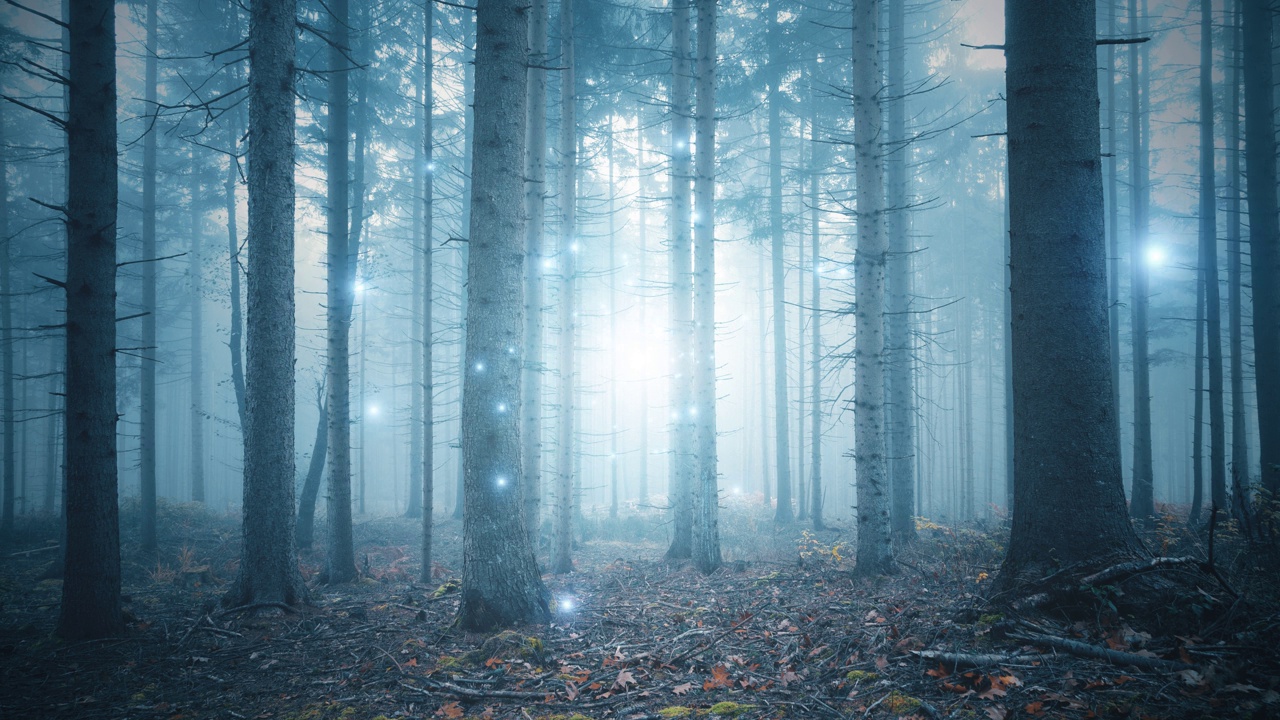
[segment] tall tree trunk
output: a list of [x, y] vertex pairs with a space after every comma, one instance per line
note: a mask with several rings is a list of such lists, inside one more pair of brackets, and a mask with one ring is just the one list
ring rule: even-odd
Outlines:
[[609, 518], [614, 519], [618, 517], [619, 499], [618, 424], [618, 398], [617, 303], [616, 226], [616, 212], [615, 203], [617, 194], [615, 176], [613, 115], [611, 115], [606, 139], [607, 183], [609, 190], [607, 231], [608, 239], [608, 266], [609, 348], [609, 372], [610, 454], [609, 461], [610, 483], [610, 505]]
[[[16, 476], [15, 468], [14, 367], [13, 319], [12, 312], [11, 285], [12, 255], [9, 234], [9, 187], [6, 182], [0, 189], [0, 241], [4, 242], [0, 250], [0, 380], [3, 399], [0, 421], [3, 425], [3, 514], [0, 518], [0, 541], [4, 541], [12, 534], [15, 518], [14, 512]], [[7, 136], [4, 125], [4, 113], [0, 111], [0, 178], [7, 178], [8, 161], [7, 152]], [[51, 500], [45, 504], [51, 506]]]
[[204, 377], [203, 252], [204, 234], [203, 215], [197, 208], [201, 198], [202, 185], [194, 168], [195, 158], [193, 152], [190, 197], [191, 231], [189, 256], [191, 333], [190, 338], [191, 365], [190, 370], [191, 402], [190, 410], [191, 498], [193, 502], [204, 503], [206, 498], [205, 461], [205, 398]]
[[573, 571], [572, 551], [575, 484], [574, 450], [576, 413], [576, 380], [574, 348], [576, 337], [576, 318], [575, 301], [578, 245], [575, 239], [576, 221], [577, 139], [573, 0], [562, 0], [560, 14], [561, 64], [559, 152], [562, 160], [558, 175], [561, 218], [559, 249], [559, 267], [562, 279], [559, 301], [559, 414], [557, 446], [557, 476], [555, 538], [551, 568], [556, 575]]
[[[351, 327], [351, 314], [354, 310], [354, 294], [358, 276], [365, 216], [365, 195], [366, 147], [369, 133], [368, 70], [364, 68], [347, 70], [358, 72], [357, 80], [354, 139], [350, 173], [351, 180], [346, 272], [347, 280], [345, 287], [349, 297], [347, 327]], [[366, 365], [368, 341], [367, 328], [369, 295], [363, 292], [360, 310], [361, 323], [358, 350], [359, 354], [357, 408], [360, 428], [358, 442], [359, 452], [357, 509], [363, 515], [366, 511], [367, 476], [366, 471], [366, 433], [369, 410], [366, 398]], [[369, 24], [367, 3], [359, 3], [356, 22], [360, 32], [360, 45], [356, 52], [356, 63], [366, 63], [373, 55], [370, 39], [372, 35]]]
[[819, 197], [821, 172], [821, 161], [816, 129], [818, 116], [810, 89], [810, 102], [813, 112], [810, 117], [810, 160], [809, 195], [810, 215], [812, 304], [810, 318], [812, 335], [811, 344], [811, 426], [810, 517], [815, 530], [825, 530], [823, 514], [822, 457], [822, 430], [823, 414], [822, 410], [821, 279], [821, 245]]
[[886, 273], [887, 308], [886, 337], [886, 405], [888, 470], [891, 493], [891, 526], [895, 541], [909, 541], [915, 537], [915, 509], [912, 502], [914, 487], [912, 432], [914, 408], [911, 389], [912, 366], [910, 324], [911, 258], [909, 231], [906, 119], [906, 83], [905, 0], [890, 0], [888, 10], [888, 42], [886, 84], [885, 170], [887, 215], [885, 220], [888, 246]]
[[1230, 5], [1228, 30], [1231, 40], [1227, 63], [1228, 93], [1225, 116], [1227, 141], [1226, 150], [1228, 189], [1227, 199], [1228, 303], [1231, 368], [1231, 440], [1232, 509], [1237, 520], [1247, 524], [1250, 518], [1251, 485], [1245, 393], [1243, 347], [1242, 256], [1245, 251], [1241, 238], [1241, 222], [1240, 111], [1241, 106], [1240, 83], [1242, 0], [1233, 0]]
[[[434, 337], [434, 295], [434, 127], [433, 122], [434, 100], [434, 60], [433, 49], [434, 27], [434, 3], [424, 3], [422, 58], [420, 149], [426, 165], [419, 166], [418, 174], [426, 180], [421, 189], [422, 216], [420, 221], [422, 245], [420, 250], [423, 273], [421, 292], [421, 383], [422, 411], [421, 440], [422, 456], [421, 460], [422, 568], [421, 580], [425, 583], [432, 582], [434, 490], [434, 366], [433, 359]], [[415, 376], [414, 383], [419, 384], [419, 378]]]
[[[522, 275], [525, 232], [522, 203], [525, 142], [528, 15], [523, 0], [479, 0], [477, 10], [478, 31], [475, 70], [475, 140], [468, 282], [474, 301], [468, 308], [462, 441], [465, 471], [466, 510], [463, 526], [463, 579], [458, 625], [465, 630], [485, 630], [498, 626], [544, 622], [549, 619], [549, 595], [539, 576], [537, 563], [524, 526], [521, 487], [523, 479], [518, 408], [523, 360], [518, 349], [524, 326]], [[518, 406], [501, 412], [498, 407], [513, 403]]]
[[1201, 0], [1200, 135], [1200, 196], [1199, 200], [1200, 262], [1201, 276], [1205, 289], [1205, 311], [1209, 372], [1210, 448], [1210, 482], [1212, 502], [1216, 509], [1226, 512], [1228, 508], [1226, 477], [1226, 453], [1223, 362], [1216, 216], [1217, 189], [1215, 177], [1214, 140], [1213, 60], [1211, 0]]
[[[424, 472], [423, 445], [424, 377], [422, 344], [430, 341], [425, 337], [422, 312], [424, 285], [424, 260], [429, 252], [423, 221], [424, 183], [432, 171], [426, 160], [427, 142], [424, 134], [426, 105], [424, 81], [416, 83], [414, 115], [416, 131], [419, 141], [414, 143], [412, 185], [413, 200], [412, 245], [412, 295], [410, 314], [411, 327], [410, 398], [409, 494], [405, 516], [412, 519], [421, 517]], [[423, 55], [431, 52], [429, 26], [415, 51], [420, 74], [432, 59], [424, 59]], [[430, 581], [429, 569], [425, 557], [423, 581]], [[424, 12], [429, 13], [434, 9], [424, 4]]]
[[1140, 544], [1126, 516], [1116, 416], [1109, 365], [1106, 266], [1096, 69], [1095, 1], [1067, 0], [1048, 4], [1032, 0], [1012, 0], [1006, 5], [1007, 109], [1011, 226], [1016, 488], [1011, 539], [999, 581], [1006, 588], [1016, 587], [1021, 578], [1042, 578], [1051, 566], [1096, 565], [1120, 554], [1140, 553]]
[[[236, 189], [238, 182], [238, 163], [235, 157], [229, 157], [224, 184], [225, 211], [227, 215], [228, 251], [230, 274], [229, 286], [230, 304], [230, 319], [228, 343], [230, 354], [231, 380], [235, 398], [240, 431], [243, 436], [247, 426], [246, 392], [243, 359], [243, 327], [240, 242], [237, 226], [237, 207]], [[231, 153], [236, 150], [235, 133], [232, 133]]]
[[[1005, 499], [1008, 510], [1011, 516], [1015, 505], [1016, 486], [1015, 469], [1013, 355], [1012, 326], [1013, 322], [1011, 288], [1012, 282], [1009, 189], [1008, 185], [1009, 175], [1007, 171], [1001, 175], [1002, 184], [1001, 191], [1003, 202], [1003, 242], [1005, 252], [1003, 306], [1003, 328], [1005, 447]], [[1112, 373], [1112, 384], [1119, 385], [1119, 373]], [[1117, 414], [1119, 405], [1117, 400], [1114, 404]], [[1113, 401], [1118, 396], [1113, 388]], [[1117, 443], [1121, 440], [1117, 434]]]
[[1248, 195], [1253, 301], [1253, 318], [1261, 474], [1261, 484], [1273, 500], [1280, 497], [1280, 339], [1280, 222], [1277, 216], [1276, 170], [1276, 148], [1274, 116], [1271, 20], [1268, 0], [1243, 0], [1243, 74], [1245, 105], [1246, 172]]
[[[1117, 62], [1117, 45], [1109, 43], [1106, 47], [1106, 62], [1104, 75], [1106, 86], [1106, 117], [1105, 198], [1107, 206], [1106, 230], [1108, 242], [1108, 298], [1110, 363], [1113, 388], [1113, 402], [1120, 408], [1120, 328], [1121, 320], [1120, 275], [1118, 155]], [[1117, 35], [1117, 20], [1123, 6], [1123, 0], [1107, 0], [1107, 36], [1114, 39]], [[1121, 447], [1123, 447], [1123, 432], [1121, 431]]]
[[316, 403], [318, 410], [318, 419], [307, 473], [304, 478], [299, 504], [295, 536], [298, 548], [311, 549], [314, 542], [314, 520], [318, 494], [326, 463], [327, 455], [329, 417], [326, 391], [323, 384], [318, 384], [317, 389]]
[[253, 0], [250, 7], [249, 146], [249, 220], [248, 305], [244, 445], [243, 537], [239, 575], [223, 599], [223, 605], [234, 606], [260, 602], [301, 603], [308, 595], [297, 565], [294, 532], [295, 419], [294, 176], [295, 105], [294, 98], [296, 0]]
[[[1145, 54], [1136, 43], [1129, 46], [1130, 79], [1131, 154], [1130, 163], [1132, 209], [1131, 282], [1134, 403], [1134, 443], [1133, 474], [1130, 512], [1133, 517], [1149, 526], [1154, 522], [1151, 408], [1148, 343], [1149, 271], [1151, 262], [1148, 232], [1149, 192], [1149, 168], [1148, 145], [1149, 118], [1145, 114], [1149, 80]], [[1138, 32], [1138, 0], [1131, 0], [1129, 12], [1129, 32], [1135, 36]]]
[[[464, 102], [462, 197], [462, 215], [460, 225], [464, 232], [469, 232], [473, 210], [474, 146], [476, 116], [474, 106], [475, 91], [476, 17], [470, 9], [463, 9], [461, 20], [464, 50], [463, 86]], [[471, 289], [466, 279], [469, 275], [470, 242], [462, 243], [459, 258], [462, 282], [458, 290], [459, 308], [459, 322], [464, 340], [458, 356], [459, 364], [459, 377], [467, 377], [467, 366], [465, 340], [467, 333], [468, 312]], [[455, 502], [452, 514], [453, 519], [462, 519], [465, 514], [465, 451], [461, 436], [461, 421], [459, 427], [459, 453], [457, 467]], [[459, 382], [458, 405], [460, 418], [465, 405], [465, 382]]]
[[[648, 277], [648, 242], [647, 235], [645, 155], [644, 148], [643, 116], [638, 111], [637, 118], [636, 139], [638, 236], [637, 240], [639, 264], [636, 280], [636, 285], [641, 288], [647, 287]], [[638, 501], [641, 508], [647, 505], [650, 493], [649, 478], [649, 383], [646, 377], [640, 387], [640, 436]], [[648, 329], [648, 305], [647, 298], [641, 298], [639, 310], [639, 327]]]
[[696, 108], [695, 112], [696, 148], [694, 190], [695, 209], [693, 235], [694, 271], [694, 326], [693, 358], [694, 406], [697, 411], [696, 425], [697, 465], [693, 494], [692, 560], [702, 573], [711, 573], [722, 564], [718, 523], [718, 489], [716, 409], [714, 217], [715, 164], [716, 0], [695, 0], [697, 16], [696, 72]]
[[[156, 297], [156, 220], [157, 130], [153, 125], [143, 138], [142, 203], [142, 322], [140, 365], [140, 542], [143, 554], [154, 554], [157, 545], [156, 516], [157, 489], [156, 464], [156, 370], [157, 342], [156, 319], [158, 312]], [[148, 0], [146, 8], [146, 51], [144, 89], [146, 111], [150, 116], [156, 109], [157, 75], [157, 14], [158, 0]]]
[[772, 312], [773, 320], [774, 388], [777, 502], [774, 522], [785, 524], [794, 520], [792, 508], [790, 438], [786, 330], [785, 238], [782, 213], [782, 194], [781, 83], [783, 68], [778, 6], [779, 0], [769, 0], [768, 115], [769, 157], [769, 204]]
[[523, 342], [525, 357], [522, 415], [523, 464], [525, 469], [524, 500], [525, 522], [531, 544], [536, 552], [541, 528], [543, 375], [545, 370], [543, 355], [544, 254], [543, 243], [546, 198], [547, 120], [547, 84], [549, 8], [547, 0], [533, 0], [529, 26], [530, 65], [526, 81], [527, 107], [524, 204], [528, 223], [525, 238], [525, 324]]
[[692, 143], [691, 122], [693, 116], [691, 14], [690, 2], [672, 3], [672, 50], [671, 119], [672, 155], [670, 167], [671, 182], [672, 322], [671, 334], [674, 360], [671, 377], [672, 415], [671, 431], [672, 463], [670, 501], [673, 511], [673, 538], [666, 554], [667, 559], [687, 559], [692, 556], [693, 490], [695, 470], [692, 362], [693, 358], [693, 294], [691, 216]]
[[354, 290], [350, 280], [349, 198], [350, 194], [349, 161], [349, 68], [346, 56], [350, 46], [348, 0], [332, 0], [329, 6], [330, 17], [328, 67], [329, 71], [328, 124], [326, 130], [327, 220], [326, 284], [328, 447], [328, 468], [326, 581], [331, 584], [349, 582], [356, 577], [352, 530], [350, 407], [349, 342]]
[[889, 517], [890, 491], [886, 463], [885, 412], [885, 270], [888, 248], [884, 214], [885, 198], [881, 140], [882, 122], [882, 86], [879, 59], [880, 0], [855, 0], [853, 11], [853, 105], [855, 129], [857, 245], [856, 249], [855, 290], [857, 338], [854, 351], [856, 380], [855, 457], [858, 528], [856, 573], [865, 576], [885, 574], [892, 570], [892, 542]]
[[68, 448], [67, 459], [65, 570], [57, 632], [63, 639], [76, 640], [108, 637], [123, 631], [118, 508], [117, 504], [115, 315], [116, 297], [117, 150], [115, 9], [112, 0], [78, 0], [70, 5], [69, 107], [66, 122], [68, 144], [66, 357], [65, 388]]
[[1192, 501], [1188, 521], [1193, 525], [1199, 522], [1203, 507], [1203, 459], [1204, 397], [1204, 353], [1205, 338], [1204, 325], [1205, 303], [1205, 290], [1203, 280], [1197, 277], [1194, 360], [1195, 364], [1193, 386], [1194, 387], [1191, 470], [1192, 484]]

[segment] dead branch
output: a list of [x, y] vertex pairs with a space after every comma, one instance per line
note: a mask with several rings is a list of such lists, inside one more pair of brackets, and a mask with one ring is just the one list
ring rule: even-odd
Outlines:
[[1080, 657], [1105, 660], [1114, 664], [1131, 666], [1147, 670], [1162, 671], [1177, 671], [1195, 668], [1185, 663], [1104, 648], [1073, 640], [1040, 634], [1010, 634], [1009, 637], [1050, 647]]

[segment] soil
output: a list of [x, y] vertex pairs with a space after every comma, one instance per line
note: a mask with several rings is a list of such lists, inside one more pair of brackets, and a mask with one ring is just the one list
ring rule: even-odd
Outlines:
[[[740, 501], [724, 509], [726, 566], [705, 577], [686, 564], [663, 562], [665, 526], [659, 511], [639, 507], [623, 520], [589, 519], [576, 552], [577, 572], [544, 578], [556, 598], [555, 622], [482, 636], [454, 629], [461, 561], [460, 522], [438, 521], [433, 583], [419, 583], [418, 521], [390, 517], [357, 522], [356, 539], [363, 577], [354, 585], [320, 586], [321, 551], [301, 553], [313, 603], [291, 613], [272, 608], [227, 613], [217, 604], [235, 570], [239, 543], [238, 519], [187, 506], [162, 507], [162, 546], [156, 561], [124, 564], [128, 634], [102, 642], [64, 643], [54, 636], [61, 582], [39, 579], [55, 550], [56, 529], [51, 521], [29, 521], [0, 561], [0, 718], [273, 718], [283, 720], [374, 720], [380, 718], [757, 718], [1280, 718], [1280, 617], [1274, 553], [1219, 531], [1218, 565], [1241, 600], [1206, 581], [1166, 609], [1182, 618], [1183, 634], [1167, 633], [1168, 618], [1126, 616], [1122, 583], [1100, 587], [1092, 614], [1067, 618], [1038, 611], [1013, 612], [987, 599], [1002, 549], [1000, 531], [920, 523], [920, 539], [901, 556], [899, 573], [875, 582], [852, 578], [852, 533], [774, 527], [766, 509]], [[1203, 555], [1202, 539], [1170, 523], [1147, 541], [1166, 554]], [[1114, 652], [1109, 659], [1087, 658], [1045, 643], [1045, 636]], [[137, 558], [136, 539], [126, 530], [124, 556]], [[1136, 656], [1155, 667], [1129, 665]]]

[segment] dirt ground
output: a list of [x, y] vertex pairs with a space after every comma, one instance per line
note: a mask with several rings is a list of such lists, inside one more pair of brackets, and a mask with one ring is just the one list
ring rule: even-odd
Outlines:
[[[1220, 532], [1217, 563], [1240, 600], [1209, 583], [1196, 585], [1166, 611], [1180, 618], [1176, 631], [1158, 609], [1145, 618], [1114, 610], [1124, 586], [1107, 586], [1090, 612], [1069, 617], [1002, 611], [988, 600], [1002, 549], [997, 534], [920, 522], [920, 540], [902, 555], [898, 574], [877, 582], [853, 579], [851, 535], [846, 531], [776, 530], [763, 509], [741, 501], [724, 510], [726, 567], [709, 577], [664, 560], [662, 514], [650, 509], [614, 522], [588, 518], [574, 575], [545, 577], [557, 603], [554, 623], [485, 636], [454, 630], [461, 546], [457, 520], [437, 524], [435, 582], [418, 583], [417, 521], [395, 518], [357, 521], [356, 540], [363, 576], [355, 585], [319, 586], [320, 551], [303, 552], [313, 603], [297, 612], [224, 612], [217, 601], [237, 568], [239, 520], [183, 505], [162, 508], [160, 559], [146, 565], [126, 561], [124, 582], [130, 626], [127, 636], [104, 641], [66, 644], [53, 636], [61, 582], [38, 579], [49, 563], [53, 522], [28, 522], [0, 559], [0, 718], [370, 720], [381, 718], [763, 718], [1280, 718], [1280, 586], [1271, 554]], [[1172, 524], [1147, 540], [1167, 554], [1203, 555], [1203, 540]], [[125, 511], [125, 558], [137, 556], [130, 512]], [[1109, 658], [1085, 657], [1079, 646], [1113, 652]]]

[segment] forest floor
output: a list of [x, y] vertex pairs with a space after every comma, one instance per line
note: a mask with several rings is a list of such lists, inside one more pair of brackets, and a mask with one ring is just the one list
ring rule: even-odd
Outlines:
[[[438, 522], [436, 581], [418, 583], [418, 523], [400, 518], [357, 520], [356, 537], [363, 578], [353, 585], [319, 586], [322, 551], [303, 552], [313, 603], [297, 613], [225, 613], [216, 603], [235, 573], [240, 535], [237, 520], [181, 505], [162, 508], [160, 560], [124, 566], [128, 635], [105, 641], [66, 644], [53, 635], [61, 583], [39, 578], [51, 555], [52, 522], [27, 526], [19, 544], [0, 553], [0, 718], [55, 718], [354, 720], [397, 718], [647, 719], [670, 718], [1141, 718], [1280, 717], [1280, 584], [1259, 550], [1220, 532], [1218, 565], [1244, 599], [1233, 604], [1208, 583], [1171, 611], [1204, 617], [1200, 627], [1173, 634], [1155, 617], [1121, 617], [1103, 592], [1091, 614], [1073, 619], [1031, 613], [1013, 619], [987, 601], [1002, 549], [996, 533], [922, 523], [919, 541], [902, 556], [900, 573], [876, 582], [853, 579], [849, 531], [776, 530], [763, 508], [731, 503], [723, 517], [726, 566], [710, 577], [662, 560], [665, 528], [655, 510], [613, 522], [591, 521], [572, 575], [545, 578], [557, 601], [555, 622], [485, 637], [452, 628], [461, 563], [460, 522]], [[1202, 554], [1201, 539], [1172, 525], [1147, 540], [1170, 554]], [[1028, 631], [1114, 652], [1110, 660], [1086, 658], [1022, 634]], [[125, 531], [125, 557], [137, 557], [131, 530]]]

